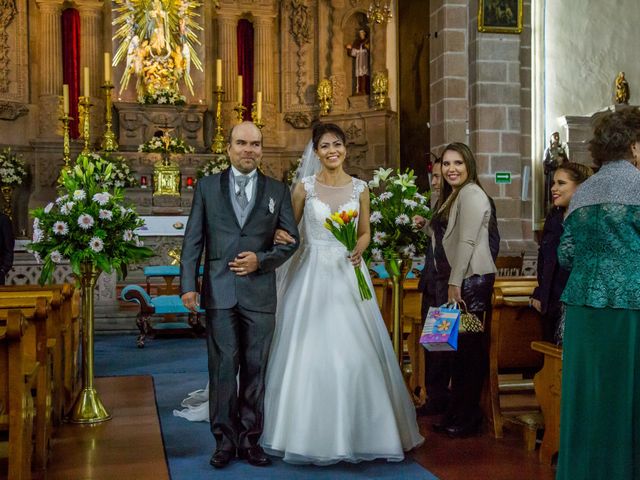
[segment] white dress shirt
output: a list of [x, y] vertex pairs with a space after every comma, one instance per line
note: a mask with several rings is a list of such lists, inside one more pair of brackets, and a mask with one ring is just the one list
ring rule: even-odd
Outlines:
[[231, 166], [232, 172], [234, 176], [234, 187], [236, 195], [239, 193], [239, 187], [235, 181], [238, 176], [244, 176], [249, 178], [249, 179], [245, 187], [245, 191], [247, 199], [250, 202], [252, 198], [253, 190], [254, 185], [253, 184], [256, 178], [257, 174], [257, 168], [248, 174], [243, 174], [233, 166]]

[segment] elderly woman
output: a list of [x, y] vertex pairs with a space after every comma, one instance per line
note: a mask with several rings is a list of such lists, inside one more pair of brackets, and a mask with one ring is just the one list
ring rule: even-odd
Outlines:
[[561, 407], [561, 436], [557, 478], [563, 480], [588, 479], [640, 479], [640, 324], [640, 170], [640, 111], [634, 107], [603, 115], [597, 122], [590, 148], [593, 160], [601, 169], [579, 187], [570, 204], [558, 253], [559, 263], [571, 273], [561, 299], [566, 306]]

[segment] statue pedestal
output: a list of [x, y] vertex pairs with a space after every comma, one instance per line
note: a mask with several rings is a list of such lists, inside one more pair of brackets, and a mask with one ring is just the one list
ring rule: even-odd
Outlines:
[[185, 105], [181, 106], [167, 105], [143, 105], [135, 103], [114, 102], [117, 115], [118, 142], [122, 151], [137, 150], [138, 146], [151, 138], [157, 130], [170, 129], [172, 137], [181, 138], [198, 151], [203, 151], [205, 147], [205, 115], [208, 108], [204, 105]]

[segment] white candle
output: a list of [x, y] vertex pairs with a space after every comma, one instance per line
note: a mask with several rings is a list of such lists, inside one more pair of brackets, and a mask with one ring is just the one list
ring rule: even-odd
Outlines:
[[64, 115], [68, 115], [69, 113], [69, 88], [68, 84], [63, 84], [63, 109]]
[[83, 92], [83, 96], [88, 97], [90, 96], [90, 86], [89, 73], [90, 75], [89, 67], [84, 67], [84, 75]]
[[216, 87], [222, 87], [222, 60], [217, 58], [216, 63]]
[[110, 53], [108, 52], [104, 52], [104, 77], [105, 83], [110, 83], [111, 81], [111, 62]]
[[256, 113], [257, 121], [260, 122], [262, 117], [262, 93], [263, 92], [259, 91], [256, 94]]
[[237, 97], [237, 103], [241, 105], [243, 102], [243, 79], [242, 75], [238, 75], [237, 82], [237, 90], [238, 88]]

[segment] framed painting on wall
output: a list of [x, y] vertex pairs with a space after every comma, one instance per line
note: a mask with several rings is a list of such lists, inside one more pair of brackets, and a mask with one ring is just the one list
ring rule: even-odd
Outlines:
[[522, 32], [523, 12], [522, 0], [479, 0], [478, 23], [478, 30], [481, 32], [506, 33], [513, 33], [518, 34]]

